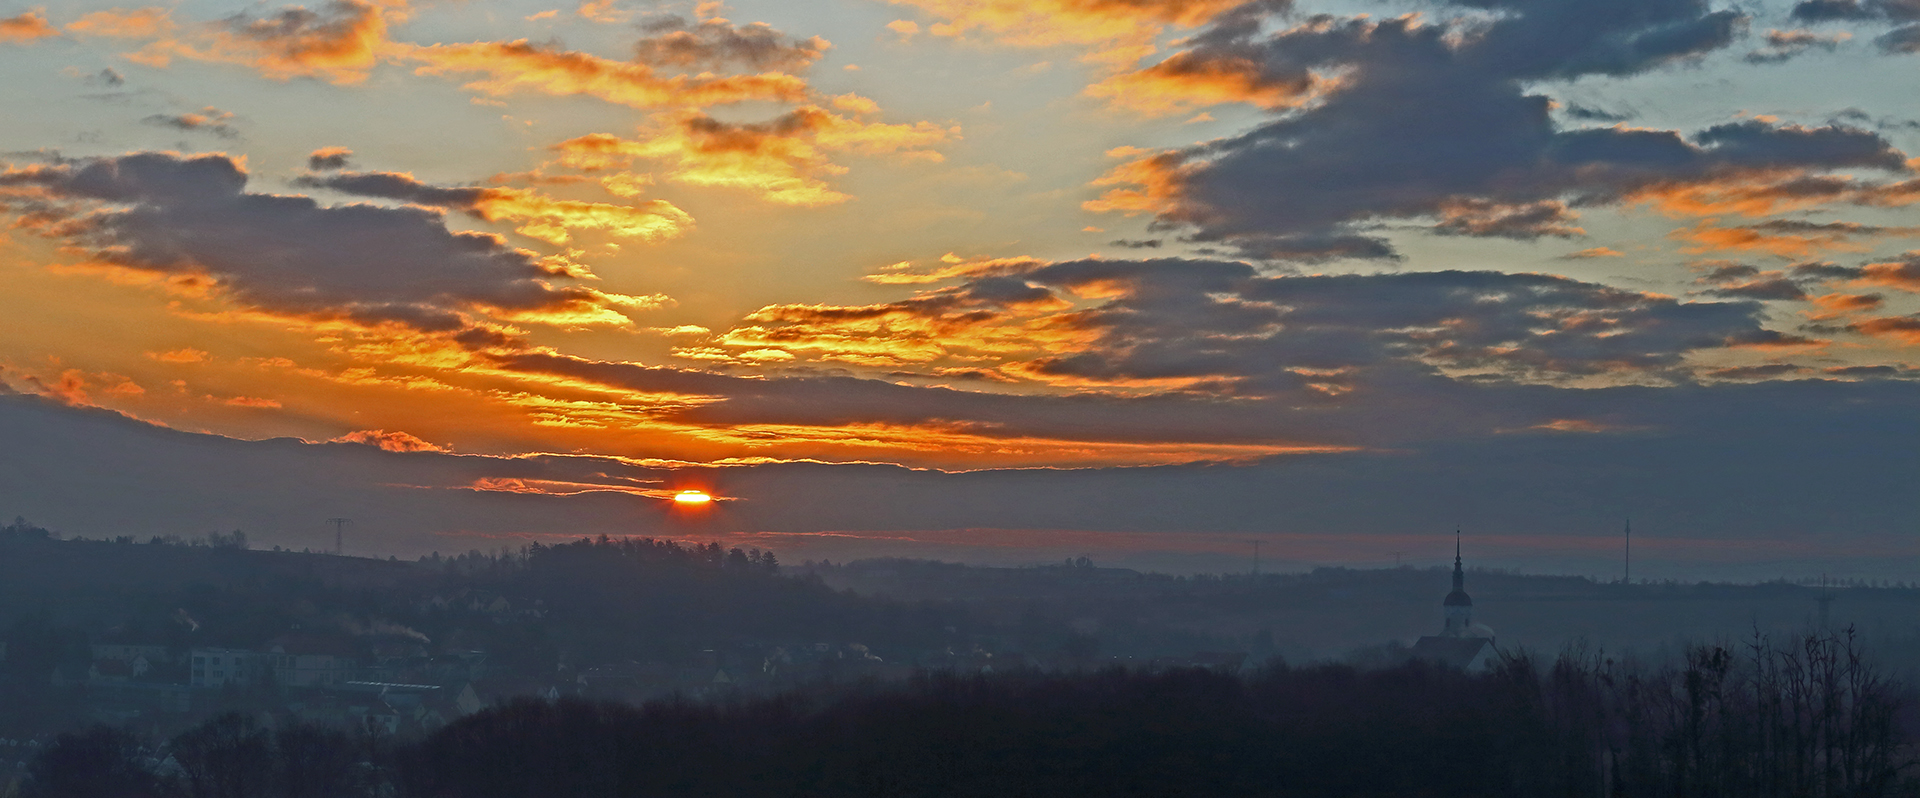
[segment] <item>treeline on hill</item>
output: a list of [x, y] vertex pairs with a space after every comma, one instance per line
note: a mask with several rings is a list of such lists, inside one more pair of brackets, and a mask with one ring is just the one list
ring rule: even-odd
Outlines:
[[1697, 647], [1672, 667], [1640, 667], [1570, 651], [1545, 667], [1519, 656], [1486, 674], [1470, 675], [1415, 663], [1381, 671], [1329, 665], [1295, 669], [1276, 663], [1245, 677], [1204, 670], [922, 675], [905, 684], [795, 694], [724, 705], [660, 702], [638, 707], [601, 703], [524, 701], [474, 714], [417, 743], [394, 747], [370, 738], [315, 744], [307, 730], [263, 731], [230, 717], [181, 735], [167, 750], [145, 751], [105, 728], [63, 737], [32, 766], [29, 794], [73, 796], [311, 796], [290, 779], [306, 746], [354, 762], [334, 784], [332, 795], [390, 794], [428, 798], [656, 796], [1461, 796], [1573, 796], [1823, 798], [1917, 795], [1903, 688], [1882, 679], [1849, 635], [1813, 634], [1781, 646], [1758, 638], [1745, 647]]
[[[442, 645], [496, 652], [501, 667], [529, 657], [550, 668], [560, 654], [577, 663], [680, 656], [732, 641], [787, 644], [856, 640], [881, 648], [923, 648], [950, 645], [947, 629], [965, 630], [972, 625], [951, 603], [880, 601], [829, 588], [815, 578], [784, 576], [773, 552], [643, 538], [601, 538], [399, 562], [292, 552], [246, 550], [240, 534], [209, 536], [217, 542], [60, 540], [41, 528], [20, 521], [0, 528], [0, 618], [8, 618], [15, 648], [35, 655], [52, 628], [77, 638], [43, 657], [84, 668], [85, 637], [107, 633], [170, 646], [254, 644], [293, 628], [361, 634], [372, 628], [406, 628]], [[480, 617], [460, 610], [478, 595], [505, 598], [513, 612]]]
[[[0, 526], [0, 639], [8, 648], [0, 664], [0, 738], [34, 737], [76, 728], [98, 713], [88, 676], [96, 658], [89, 645], [110, 642], [162, 646], [174, 661], [155, 665], [139, 681], [185, 684], [185, 655], [197, 646], [263, 650], [285, 635], [321, 636], [353, 651], [362, 670], [449, 653], [481, 652], [486, 660], [482, 688], [531, 694], [555, 685], [568, 692], [580, 672], [645, 663], [670, 676], [713, 659], [734, 673], [759, 671], [769, 652], [824, 644], [863, 644], [891, 663], [911, 663], [924, 653], [967, 647], [980, 626], [951, 602], [906, 602], [866, 597], [828, 587], [815, 577], [788, 575], [771, 552], [640, 538], [601, 538], [401, 561], [250, 549], [239, 534], [210, 535], [206, 541], [65, 539], [37, 525], [20, 521]], [[224, 709], [283, 711], [289, 700], [262, 688], [196, 697], [190, 715], [161, 717], [147, 711], [150, 733], [170, 733]], [[417, 675], [376, 675], [359, 678], [416, 683]], [[464, 685], [447, 683], [448, 695]]]
[[554, 546], [537, 544], [491, 559], [486, 566], [460, 574], [461, 584], [543, 603], [538, 633], [580, 663], [651, 657], [673, 658], [722, 643], [809, 644], [818, 641], [862, 641], [888, 653], [937, 648], [954, 642], [952, 635], [971, 626], [963, 611], [947, 602], [888, 602], [833, 589], [812, 578], [784, 578], [774, 553], [643, 538], [612, 539], [603, 536]]

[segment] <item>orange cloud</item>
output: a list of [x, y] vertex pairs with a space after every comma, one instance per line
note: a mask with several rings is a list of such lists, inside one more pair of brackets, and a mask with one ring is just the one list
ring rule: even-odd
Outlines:
[[935, 283], [961, 277], [996, 274], [1016, 274], [1023, 270], [1041, 265], [1042, 261], [1028, 257], [976, 260], [965, 260], [950, 254], [942, 259], [945, 265], [931, 272], [911, 272], [912, 262], [906, 261], [883, 267], [878, 273], [864, 276], [865, 281], [883, 285], [907, 285]]
[[[328, 174], [310, 174], [295, 180], [297, 186], [323, 188], [361, 196], [381, 197], [435, 207], [458, 209], [488, 222], [510, 221], [518, 224], [517, 232], [554, 245], [567, 243], [575, 229], [598, 229], [618, 237], [656, 241], [677, 235], [692, 225], [692, 218], [679, 208], [661, 199], [631, 204], [617, 204], [558, 199], [529, 188], [494, 186], [441, 187], [424, 183], [408, 173], [384, 172], [344, 172]], [[570, 263], [554, 261], [552, 271], [573, 276], [587, 276]], [[540, 175], [534, 182], [561, 182]], [[309, 163], [323, 162], [318, 152]], [[500, 176], [493, 182], [500, 182], [511, 176]]]
[[[802, 353], [819, 360], [889, 368], [945, 363], [952, 365], [934, 371], [967, 374], [981, 371], [981, 363], [1003, 363], [1012, 357], [1029, 359], [1078, 351], [1090, 343], [1095, 336], [1071, 322], [1072, 303], [1045, 289], [1031, 289], [1022, 294], [983, 298], [967, 294], [964, 289], [949, 288], [920, 292], [911, 299], [880, 305], [848, 306], [786, 304], [767, 306], [744, 317], [745, 324], [716, 337], [714, 344], [741, 349], [770, 349]], [[1036, 261], [1019, 259], [955, 264], [949, 268], [953, 274], [978, 275], [1009, 271]], [[686, 353], [706, 359], [729, 360], [742, 357], [717, 348]]]
[[666, 499], [672, 497], [672, 492], [664, 489], [650, 489], [631, 486], [556, 480], [496, 477], [483, 477], [468, 484], [465, 488], [476, 491], [563, 496], [573, 496], [588, 493], [613, 492], [645, 497]]
[[913, 6], [948, 21], [931, 24], [925, 29], [935, 36], [956, 37], [982, 33], [1001, 43], [1025, 47], [1072, 45], [1090, 47], [1088, 59], [1114, 63], [1130, 62], [1154, 50], [1154, 40], [1170, 26], [1193, 27], [1241, 4], [1239, 0], [890, 0], [897, 4]]
[[1887, 287], [1910, 292], [1920, 292], [1920, 251], [1907, 253], [1907, 259], [1901, 262], [1891, 262], [1870, 264], [1862, 268], [1860, 277], [1855, 282], [1862, 285]]
[[178, 29], [171, 16], [171, 10], [163, 7], [147, 7], [138, 9], [111, 9], [90, 13], [67, 25], [65, 30], [76, 34], [115, 38], [157, 38]]
[[312, 170], [334, 170], [347, 168], [349, 159], [353, 156], [353, 151], [344, 147], [333, 146], [320, 148], [310, 153], [308, 161], [308, 168]]
[[518, 323], [533, 323], [564, 327], [585, 327], [601, 325], [624, 327], [632, 326], [632, 319], [627, 313], [653, 310], [672, 304], [672, 300], [665, 295], [636, 296], [604, 292], [592, 289], [576, 289], [584, 296], [549, 307], [529, 309], [514, 309], [496, 308], [491, 310], [492, 314], [506, 321]]
[[88, 384], [83, 373], [76, 369], [70, 369], [63, 372], [59, 378], [49, 383], [29, 375], [28, 380], [40, 388], [43, 395], [71, 405], [89, 405]]
[[245, 396], [235, 396], [220, 401], [227, 406], [262, 409], [278, 409], [282, 407], [282, 403], [277, 400]]
[[[92, 395], [95, 390], [110, 397], [123, 398], [141, 397], [147, 393], [146, 389], [126, 375], [107, 372], [89, 374], [79, 369], [64, 369], [57, 378], [48, 378], [0, 366], [0, 377], [11, 372], [35, 394], [64, 404], [76, 406], [96, 406]], [[4, 388], [7, 382], [0, 378], [0, 388]]]
[[[814, 207], [845, 201], [848, 196], [833, 189], [824, 178], [845, 173], [848, 169], [832, 161], [828, 153], [893, 154], [936, 161], [943, 157], [929, 148], [950, 138], [954, 132], [930, 123], [898, 124], [867, 122], [808, 104], [761, 125], [725, 123], [694, 110], [664, 118], [656, 135], [637, 142], [603, 134], [585, 136], [555, 145], [563, 164], [588, 171], [620, 167], [642, 158], [668, 161], [668, 178], [684, 184], [746, 190], [774, 203]], [[631, 177], [622, 173], [607, 179], [618, 182]]]
[[24, 43], [58, 35], [58, 31], [49, 24], [42, 11], [33, 10], [8, 18], [0, 18], [0, 42], [17, 43]]
[[560, 162], [567, 167], [583, 171], [602, 171], [626, 166], [643, 153], [638, 144], [612, 134], [592, 133], [559, 143], [550, 148], [559, 155]]
[[1894, 340], [1909, 345], [1920, 345], [1920, 316], [1874, 318], [1865, 320], [1849, 325], [1849, 329], [1874, 337]]
[[644, 64], [606, 59], [583, 53], [561, 50], [520, 40], [512, 42], [493, 42], [412, 47], [406, 57], [424, 64], [415, 71], [420, 74], [483, 73], [486, 77], [467, 84], [465, 88], [498, 97], [526, 91], [556, 96], [586, 96], [638, 108], [698, 107], [753, 101], [800, 102], [807, 97], [806, 81], [793, 75], [772, 72], [746, 75], [700, 75], [663, 77]]
[[334, 439], [331, 442], [352, 443], [375, 446], [386, 451], [399, 452], [415, 452], [428, 451], [441, 452], [450, 451], [449, 447], [438, 445], [402, 431], [370, 430], [358, 430]]
[[1537, 425], [1532, 429], [1557, 432], [1588, 433], [1589, 434], [1606, 432], [1611, 428], [1606, 425], [1595, 421], [1580, 419], [1558, 419], [1553, 421]]
[[203, 350], [188, 348], [161, 352], [147, 352], [146, 357], [164, 363], [183, 364], [204, 362], [210, 353]]
[[342, 85], [362, 83], [379, 60], [399, 51], [388, 38], [389, 18], [403, 18], [406, 10], [405, 0], [330, 0], [322, 13], [295, 6], [263, 18], [240, 16], [197, 27], [186, 36], [160, 39], [128, 57], [133, 61], [152, 66], [165, 66], [174, 58], [247, 66], [274, 80], [311, 77]]
[[1602, 246], [1582, 250], [1561, 256], [1561, 259], [1572, 260], [1613, 257], [1624, 257], [1624, 253], [1609, 247]]
[[1093, 182], [1093, 186], [1118, 186], [1103, 193], [1099, 198], [1082, 203], [1083, 209], [1094, 212], [1121, 212], [1131, 216], [1140, 213], [1158, 213], [1178, 204], [1183, 193], [1184, 177], [1178, 165], [1179, 154], [1171, 151], [1155, 152], [1132, 147], [1121, 147], [1108, 151], [1109, 157], [1132, 158]]
[[629, 11], [615, 10], [616, 0], [584, 0], [575, 11], [579, 16], [594, 22], [610, 24], [623, 22], [631, 18], [633, 14]]
[[1728, 350], [1774, 351], [1789, 351], [1824, 347], [1832, 342], [1828, 340], [1813, 338], [1792, 334], [1778, 334], [1773, 337], [1759, 340], [1745, 341], [1730, 341], [1724, 344]]
[[1269, 75], [1262, 64], [1250, 58], [1217, 58], [1184, 51], [1145, 69], [1117, 74], [1085, 89], [1087, 95], [1107, 100], [1110, 104], [1153, 116], [1169, 115], [1193, 108], [1228, 103], [1248, 103], [1271, 111], [1301, 106], [1335, 88], [1340, 81], [1308, 72], [1284, 76]]
[[1847, 314], [1874, 309], [1884, 304], [1884, 298], [1877, 294], [1847, 294], [1842, 293], [1810, 297], [1810, 301], [1818, 310], [1808, 315], [1815, 320], [1830, 320]]
[[104, 376], [119, 381], [104, 388], [104, 393], [118, 397], [133, 397], [145, 395], [146, 390], [130, 378], [123, 375], [109, 374]]
[[1847, 240], [1865, 228], [1858, 225], [1818, 225], [1788, 226], [1769, 229], [1764, 226], [1723, 227], [1714, 225], [1717, 219], [1709, 218], [1700, 221], [1690, 228], [1682, 228], [1669, 233], [1669, 238], [1687, 243], [1681, 251], [1694, 254], [1712, 251], [1759, 251], [1790, 258], [1806, 258], [1825, 251], [1865, 251], [1867, 247]]
[[378, 61], [397, 53], [397, 46], [388, 39], [388, 19], [405, 15], [404, 1], [372, 2], [368, 0], [331, 0], [323, 14], [295, 6], [266, 17], [233, 17], [194, 29], [190, 35], [161, 39], [126, 58], [159, 68], [177, 58], [243, 65], [278, 82], [305, 76], [336, 84], [354, 84], [365, 81]]
[[556, 199], [529, 189], [491, 188], [481, 189], [472, 207], [475, 214], [489, 221], [510, 220], [518, 222], [517, 232], [555, 245], [569, 242], [571, 230], [586, 229], [601, 230], [618, 237], [639, 239], [651, 242], [674, 237], [693, 225], [692, 217], [665, 200], [651, 200], [634, 206]]
[[[844, 457], [898, 459], [904, 456], [937, 457], [948, 463], [978, 466], [1017, 462], [1030, 467], [1079, 467], [1122, 464], [1140, 465], [1246, 461], [1279, 455], [1355, 451], [1354, 447], [1287, 442], [1173, 442], [1083, 439], [1037, 435], [994, 434], [994, 430], [963, 423], [896, 424], [884, 423], [850, 423], [831, 426], [807, 426], [780, 424], [754, 424], [694, 429], [691, 434], [713, 443], [767, 447], [769, 441], [778, 441], [779, 449], [800, 452], [828, 449], [844, 452]], [[722, 464], [774, 461], [760, 458], [720, 459]]]
[[1754, 218], [1839, 202], [1874, 207], [1900, 207], [1920, 201], [1920, 179], [1889, 183], [1855, 180], [1846, 176], [1817, 175], [1805, 170], [1744, 170], [1725, 173], [1704, 180], [1661, 182], [1637, 188], [1623, 197], [1630, 204], [1648, 204], [1671, 216], [1710, 216], [1734, 214]]

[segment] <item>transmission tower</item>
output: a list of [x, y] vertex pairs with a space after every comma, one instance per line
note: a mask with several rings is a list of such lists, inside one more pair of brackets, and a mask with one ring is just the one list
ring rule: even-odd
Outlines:
[[343, 534], [344, 526], [351, 520], [347, 518], [330, 518], [326, 520], [335, 526], [336, 530], [336, 543], [334, 553], [338, 556], [343, 555]]

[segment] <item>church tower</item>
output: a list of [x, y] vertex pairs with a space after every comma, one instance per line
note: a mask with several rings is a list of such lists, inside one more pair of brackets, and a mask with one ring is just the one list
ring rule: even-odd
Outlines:
[[1464, 589], [1464, 568], [1460, 548], [1459, 530], [1456, 530], [1456, 554], [1452, 579], [1452, 588], [1443, 601], [1444, 626], [1439, 635], [1420, 637], [1410, 651], [1411, 658], [1470, 672], [1485, 672], [1500, 662], [1502, 656], [1496, 647], [1492, 629], [1473, 623], [1473, 601]]
[[1472, 600], [1464, 589], [1464, 572], [1460, 551], [1459, 532], [1456, 530], [1456, 556], [1452, 578], [1452, 590], [1443, 601], [1444, 619], [1443, 637], [1467, 637], [1472, 626]]

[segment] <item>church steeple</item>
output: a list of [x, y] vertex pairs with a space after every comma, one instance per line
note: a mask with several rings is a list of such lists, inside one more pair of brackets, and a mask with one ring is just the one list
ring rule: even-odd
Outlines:
[[1452, 588], [1454, 592], [1464, 593], [1464, 576], [1461, 552], [1460, 531], [1456, 529], [1456, 556], [1454, 566]]
[[1452, 577], [1452, 590], [1445, 598], [1443, 603], [1444, 625], [1442, 636], [1453, 637], [1462, 637], [1467, 636], [1472, 626], [1472, 600], [1464, 589], [1464, 571], [1460, 545], [1460, 532], [1456, 529], [1456, 555]]

